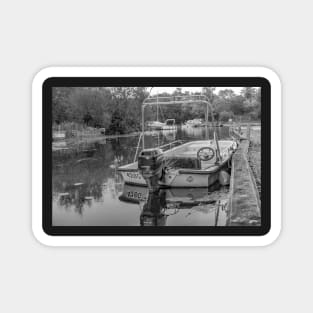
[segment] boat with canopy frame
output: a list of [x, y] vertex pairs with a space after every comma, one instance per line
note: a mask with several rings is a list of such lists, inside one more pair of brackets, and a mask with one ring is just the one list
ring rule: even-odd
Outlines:
[[[237, 147], [237, 142], [233, 140], [219, 140], [215, 130], [213, 127], [213, 139], [208, 139], [209, 114], [211, 115], [212, 125], [214, 125], [214, 116], [212, 106], [208, 98], [204, 95], [185, 95], [183, 96], [174, 96], [148, 97], [143, 101], [141, 119], [142, 130], [139, 138], [134, 160], [134, 162], [126, 165], [121, 166], [117, 169], [122, 175], [125, 183], [139, 185], [148, 186], [150, 190], [161, 187], [208, 187], [215, 183], [220, 177], [220, 172], [225, 169], [229, 168], [232, 156]], [[161, 105], [172, 105], [175, 104], [204, 104], [206, 108], [205, 113], [206, 140], [202, 140], [192, 141], [185, 143], [179, 140], [172, 143], [154, 148], [145, 149], [145, 120], [144, 115], [146, 106]], [[142, 143], [142, 148], [139, 154], [140, 142]]]

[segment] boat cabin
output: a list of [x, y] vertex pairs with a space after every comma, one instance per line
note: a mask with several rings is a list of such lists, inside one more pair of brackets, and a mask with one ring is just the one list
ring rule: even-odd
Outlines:
[[168, 126], [174, 126], [175, 124], [175, 119], [168, 119], [165, 121], [165, 125]]

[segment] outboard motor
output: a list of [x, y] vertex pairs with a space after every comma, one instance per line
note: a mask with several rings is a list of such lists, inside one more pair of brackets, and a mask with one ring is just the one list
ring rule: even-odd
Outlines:
[[159, 180], [162, 175], [162, 171], [164, 162], [164, 158], [162, 150], [158, 148], [154, 148], [150, 149], [146, 149], [142, 150], [138, 157], [138, 168], [140, 173], [143, 177], [147, 183], [150, 193], [159, 189]]

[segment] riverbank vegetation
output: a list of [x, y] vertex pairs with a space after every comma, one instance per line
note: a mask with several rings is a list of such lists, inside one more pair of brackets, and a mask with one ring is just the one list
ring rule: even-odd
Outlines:
[[249, 163], [253, 173], [259, 193], [259, 195], [261, 200], [261, 128], [251, 128], [250, 135], [250, 145], [249, 149], [248, 156]]
[[[90, 128], [104, 128], [106, 134], [123, 134], [140, 131], [141, 115], [141, 108], [143, 100], [149, 95], [149, 88], [143, 87], [54, 87], [52, 94], [52, 108], [53, 124], [54, 130], [61, 130], [65, 131], [68, 138], [74, 131], [80, 131]], [[215, 88], [209, 87], [204, 87], [201, 93], [208, 97], [214, 109], [214, 115], [215, 119], [222, 122], [226, 122], [230, 120], [245, 122], [254, 121], [252, 122], [260, 121], [261, 113], [261, 92], [260, 88], [247, 87], [242, 88], [241, 93], [237, 94], [231, 89], [220, 90], [216, 92]], [[203, 105], [189, 105], [173, 105], [163, 106], [159, 108], [158, 113], [156, 107], [148, 107], [145, 113], [145, 121], [160, 119], [160, 122], [173, 117], [178, 125], [188, 120], [196, 118], [204, 118], [205, 111]], [[199, 92], [193, 93], [177, 88], [172, 94], [164, 93], [160, 93], [159, 96], [183, 95], [202, 94]]]

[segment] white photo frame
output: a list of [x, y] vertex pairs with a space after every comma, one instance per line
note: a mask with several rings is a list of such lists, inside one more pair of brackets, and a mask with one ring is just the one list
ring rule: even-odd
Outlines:
[[[282, 195], [281, 176], [282, 127], [281, 114], [281, 84], [279, 78], [275, 72], [267, 68], [261, 67], [50, 67], [42, 70], [34, 77], [32, 88], [32, 204], [32, 226], [33, 232], [38, 241], [49, 246], [264, 246], [272, 243], [278, 238], [281, 228], [281, 199]], [[237, 236], [233, 235], [225, 236], [112, 236], [52, 236], [45, 233], [42, 226], [42, 130], [43, 126], [42, 119], [42, 85], [50, 77], [261, 77], [267, 79], [271, 86], [271, 227], [269, 232], [262, 236]]]

